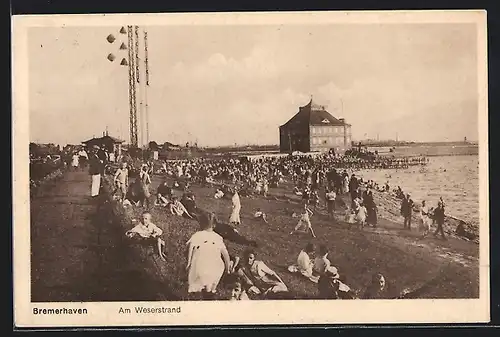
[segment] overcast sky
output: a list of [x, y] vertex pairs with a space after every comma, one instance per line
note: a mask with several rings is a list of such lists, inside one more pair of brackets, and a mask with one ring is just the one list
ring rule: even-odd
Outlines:
[[[307, 104], [311, 95], [337, 118], [344, 117], [352, 126], [353, 138], [395, 138], [418, 141], [477, 140], [477, 90], [476, 30], [473, 24], [348, 24], [339, 25], [291, 26], [147, 26], [149, 44], [150, 84], [149, 93], [150, 139], [159, 143], [195, 141], [204, 146], [231, 144], [277, 144], [279, 140], [278, 128], [297, 112], [299, 106]], [[60, 28], [30, 28], [29, 40], [30, 135], [33, 142], [76, 143], [101, 134], [107, 124], [110, 135], [129, 141], [127, 68], [120, 66], [119, 39], [110, 45], [105, 38], [110, 32], [120, 39], [127, 36], [118, 34], [119, 28]], [[111, 51], [118, 56], [113, 63], [105, 58]]]

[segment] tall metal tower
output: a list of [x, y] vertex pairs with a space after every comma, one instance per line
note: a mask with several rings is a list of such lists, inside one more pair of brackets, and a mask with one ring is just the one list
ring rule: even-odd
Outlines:
[[[143, 31], [144, 50], [141, 50], [140, 41], [139, 26], [130, 26], [120, 28], [120, 34], [127, 35], [127, 44], [121, 42], [120, 51], [128, 50], [127, 58], [122, 58], [120, 65], [128, 67], [129, 112], [130, 142], [131, 147], [137, 147], [145, 145], [149, 142], [149, 112], [148, 97], [147, 93], [149, 88], [149, 68], [147, 36], [146, 30]], [[111, 34], [107, 36], [108, 43], [113, 43], [117, 39]], [[114, 54], [110, 53], [107, 58], [112, 63], [116, 58]], [[145, 76], [141, 75], [145, 71]]]

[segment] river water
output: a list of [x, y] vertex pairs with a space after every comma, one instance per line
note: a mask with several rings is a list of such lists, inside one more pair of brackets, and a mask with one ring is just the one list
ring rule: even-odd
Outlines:
[[390, 169], [384, 170], [362, 170], [355, 173], [367, 180], [371, 179], [382, 185], [388, 180], [391, 190], [400, 185], [404, 192], [410, 192], [415, 203], [426, 199], [427, 204], [432, 207], [436, 206], [440, 196], [444, 199], [446, 206], [446, 213], [473, 224], [479, 224], [479, 161], [477, 155], [460, 155], [456, 156], [439, 156], [429, 157], [429, 164], [424, 167], [417, 166], [399, 170]]

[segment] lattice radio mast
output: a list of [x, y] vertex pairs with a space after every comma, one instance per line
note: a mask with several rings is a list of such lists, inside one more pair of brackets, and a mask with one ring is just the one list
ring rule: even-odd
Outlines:
[[[146, 29], [143, 31], [144, 47], [144, 58], [140, 57], [141, 52], [140, 45], [139, 26], [128, 25], [126, 30], [124, 26], [120, 30], [120, 34], [127, 35], [127, 44], [121, 43], [119, 48], [120, 52], [127, 50], [128, 54], [128, 59], [123, 58], [120, 63], [121, 66], [127, 66], [128, 70], [129, 108], [130, 140], [130, 146], [136, 148], [145, 143], [149, 143], [149, 108], [148, 99], [149, 77], [148, 41]], [[111, 34], [105, 39], [112, 44], [116, 40], [115, 35]], [[111, 52], [106, 58], [112, 63], [117, 57]], [[140, 145], [138, 140], [139, 133], [138, 127], [140, 130]], [[145, 71], [145, 76], [141, 75], [141, 71]], [[139, 102], [139, 117], [138, 114], [138, 100]], [[140, 126], [138, 126], [138, 119], [140, 119]]]
[[130, 138], [131, 146], [137, 148], [138, 146], [137, 114], [136, 95], [136, 81], [137, 77], [136, 73], [137, 69], [135, 64], [136, 58], [136, 52], [135, 48], [133, 31], [132, 26], [128, 26], [128, 55], [129, 63], [128, 61], [129, 75], [129, 94], [130, 116]]

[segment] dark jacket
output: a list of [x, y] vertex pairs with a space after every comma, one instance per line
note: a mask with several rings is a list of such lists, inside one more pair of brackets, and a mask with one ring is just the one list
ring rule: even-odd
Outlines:
[[90, 154], [89, 157], [89, 173], [92, 175], [97, 175], [103, 173], [104, 167], [104, 166], [99, 159], [96, 154]]
[[413, 209], [414, 203], [412, 199], [409, 199], [405, 197], [402, 201], [401, 206], [401, 214], [404, 216], [411, 216], [412, 211]]
[[437, 207], [434, 211], [434, 218], [437, 223], [443, 224], [445, 219], [445, 212], [444, 207]]

